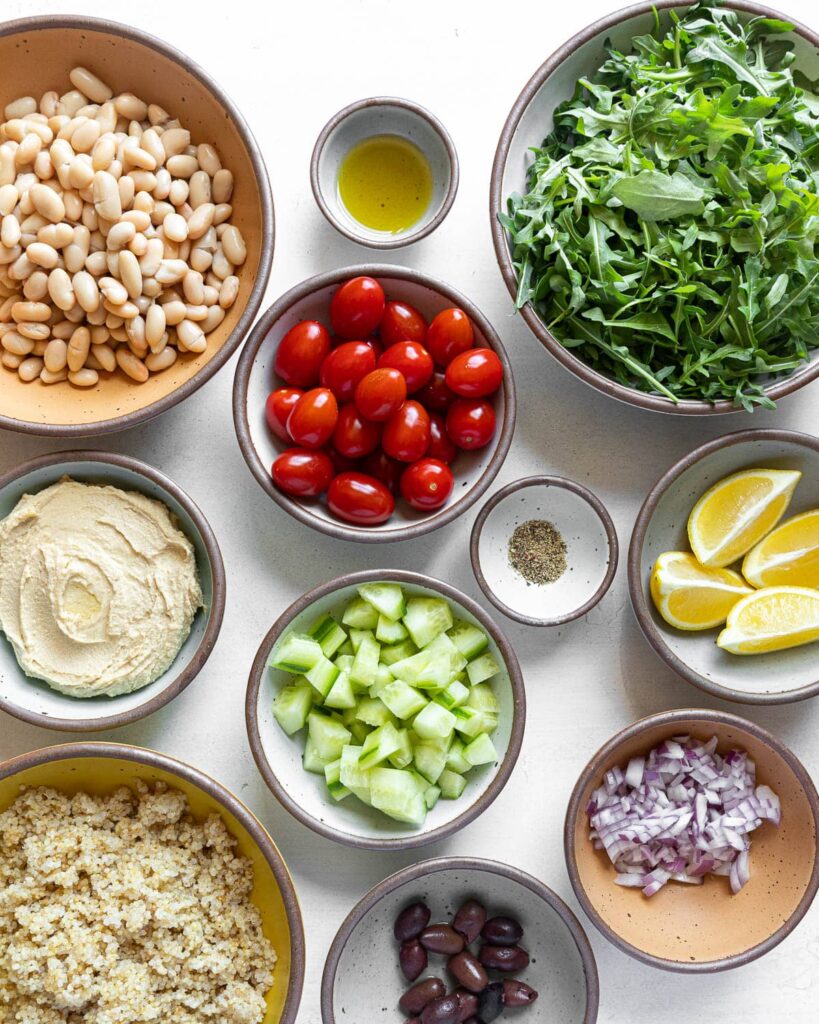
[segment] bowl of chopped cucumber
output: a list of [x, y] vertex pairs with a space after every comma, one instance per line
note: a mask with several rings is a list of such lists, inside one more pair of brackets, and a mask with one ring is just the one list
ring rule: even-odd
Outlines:
[[252, 754], [269, 788], [290, 813], [319, 834], [355, 848], [408, 850], [450, 836], [485, 811], [506, 784], [521, 749], [525, 717], [525, 694], [519, 662], [508, 640], [483, 609], [455, 587], [422, 574], [397, 570], [376, 570], [347, 574], [307, 592], [278, 618], [260, 645], [250, 673], [246, 699], [246, 719]]

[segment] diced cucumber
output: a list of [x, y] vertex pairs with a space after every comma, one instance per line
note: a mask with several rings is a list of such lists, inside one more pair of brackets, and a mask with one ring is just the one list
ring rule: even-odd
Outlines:
[[440, 789], [442, 798], [447, 799], [458, 799], [462, 794], [466, 785], [466, 780], [463, 776], [449, 770], [444, 770], [438, 779], [437, 784]]
[[418, 713], [413, 721], [413, 729], [417, 735], [423, 739], [432, 739], [436, 738], [445, 739], [450, 737], [455, 727], [456, 718], [450, 711], [438, 704], [430, 702]]
[[435, 784], [446, 767], [447, 752], [439, 747], [430, 743], [420, 742], [415, 744], [413, 749], [415, 769], [421, 774], [428, 783]]
[[340, 709], [354, 709], [357, 702], [348, 672], [340, 672], [327, 695], [324, 701], [325, 706]]
[[466, 703], [477, 710], [494, 715], [498, 713], [499, 707], [497, 698], [490, 684], [486, 683], [479, 683], [471, 688], [468, 699]]
[[403, 624], [399, 621], [394, 621], [380, 614], [376, 630], [376, 639], [380, 642], [387, 645], [396, 644], [401, 642], [407, 638], [408, 633]]
[[439, 787], [435, 785], [431, 785], [424, 791], [424, 801], [428, 811], [433, 809], [437, 803], [441, 795], [441, 791]]
[[356, 653], [353, 665], [350, 671], [350, 680], [355, 686], [369, 687], [374, 683], [379, 663], [380, 645], [371, 633], [367, 633], [362, 639]]
[[472, 660], [482, 653], [487, 649], [489, 642], [488, 636], [481, 629], [463, 620], [457, 620], [453, 628], [449, 630], [448, 636], [467, 660]]
[[357, 720], [351, 723], [350, 723], [348, 727], [356, 744], [362, 744], [371, 731], [373, 727], [363, 722]]
[[387, 666], [379, 663], [376, 669], [375, 679], [368, 691], [370, 697], [376, 697], [385, 686], [390, 684], [393, 680], [393, 676]]
[[339, 758], [325, 766], [324, 773], [328, 791], [334, 800], [340, 801], [350, 795], [351, 791], [340, 782], [340, 774], [341, 760]]
[[393, 621], [398, 620], [403, 616], [405, 609], [405, 603], [401, 585], [393, 583], [376, 582], [361, 585], [357, 589], [361, 598], [375, 608], [379, 614]]
[[359, 702], [357, 714], [358, 720], [368, 725], [378, 727], [389, 721], [394, 722], [393, 716], [388, 708], [382, 702], [380, 698], [362, 698]]
[[346, 607], [342, 616], [342, 623], [349, 627], [361, 630], [366, 629], [373, 630], [377, 627], [378, 613], [374, 607], [360, 597], [352, 599]]
[[339, 656], [343, 656], [352, 655], [355, 653], [353, 649], [352, 645], [348, 637], [339, 649], [337, 653]]
[[486, 731], [484, 717], [483, 713], [467, 706], [455, 707], [450, 713], [456, 718], [454, 727], [457, 731], [470, 738], [474, 738], [481, 732]]
[[278, 693], [273, 706], [273, 713], [280, 726], [288, 735], [292, 735], [304, 726], [313, 706], [312, 688], [304, 683], [296, 683], [285, 687]]
[[467, 660], [446, 633], [440, 634], [423, 649], [436, 657], [449, 658], [451, 674], [450, 679], [463, 669], [467, 664]]
[[370, 794], [372, 805], [396, 820], [416, 826], [421, 826], [426, 816], [426, 808], [423, 792], [409, 772], [396, 769], [379, 767], [370, 771]]
[[321, 756], [318, 751], [315, 744], [308, 734], [303, 754], [303, 766], [306, 771], [316, 774], [323, 775], [326, 767], [330, 762], [330, 759]]
[[299, 674], [305, 673], [315, 666], [324, 656], [320, 644], [312, 638], [291, 633], [286, 636], [275, 649], [271, 657], [270, 664], [272, 668]]
[[365, 740], [359, 759], [359, 763], [362, 768], [368, 769], [373, 768], [380, 764], [398, 751], [402, 745], [398, 730], [389, 722], [371, 732]]
[[349, 745], [344, 747], [342, 751], [339, 777], [341, 784], [348, 788], [353, 794], [366, 803], [370, 804], [370, 773], [359, 766], [359, 758], [362, 748], [355, 745]]
[[340, 671], [350, 673], [354, 659], [354, 653], [351, 648], [351, 654], [337, 655], [334, 661], [335, 665], [339, 668]]
[[420, 648], [424, 647], [428, 644], [440, 633], [445, 632], [453, 626], [453, 618], [451, 610], [447, 601], [441, 598], [427, 597], [411, 597], [407, 602], [406, 610], [403, 617], [405, 625], [414, 643]]
[[497, 751], [490, 737], [485, 733], [481, 733], [467, 745], [464, 750], [464, 756], [471, 766], [493, 763], [497, 761], [498, 757]]
[[350, 642], [353, 648], [353, 654], [357, 653], [361, 644], [366, 637], [370, 637], [374, 638], [374, 634], [372, 630], [362, 630], [351, 627], [349, 635]]
[[497, 728], [498, 722], [498, 716], [486, 711], [481, 712], [483, 719], [483, 731], [489, 734], [493, 733]]
[[332, 661], [322, 655], [321, 659], [309, 671], [305, 673], [305, 677], [322, 697], [326, 697], [341, 672]]
[[381, 660], [385, 665], [390, 666], [395, 663], [411, 656], [417, 653], [417, 647], [413, 644], [411, 640], [407, 639], [397, 644], [382, 647], [381, 654]]
[[427, 703], [426, 698], [417, 690], [402, 680], [395, 680], [380, 691], [378, 699], [399, 719], [408, 719], [425, 707]]
[[467, 672], [470, 682], [473, 686], [485, 681], [493, 676], [499, 671], [500, 667], [494, 656], [489, 651], [479, 657], [469, 662], [467, 666]]
[[413, 748], [409, 736], [409, 731], [406, 729], [397, 729], [397, 733], [401, 745], [388, 759], [392, 767], [399, 768], [404, 768], [411, 764], [413, 760]]
[[460, 682], [455, 680], [443, 691], [435, 696], [435, 702], [450, 710], [467, 702], [470, 692], [468, 688]]
[[439, 656], [424, 650], [389, 666], [392, 675], [412, 685], [435, 690], [444, 689], [449, 683], [451, 676], [449, 660], [447, 656]]
[[330, 615], [325, 615], [316, 622], [308, 631], [308, 635], [319, 643], [325, 656], [331, 658], [347, 640], [347, 634]]
[[446, 769], [459, 774], [463, 774], [470, 770], [471, 765], [466, 759], [464, 755], [465, 746], [461, 740], [456, 737], [453, 740], [447, 753], [446, 764]]
[[318, 755], [328, 762], [340, 757], [343, 747], [351, 741], [352, 735], [342, 722], [314, 710], [309, 715], [307, 721], [309, 738], [312, 742]]

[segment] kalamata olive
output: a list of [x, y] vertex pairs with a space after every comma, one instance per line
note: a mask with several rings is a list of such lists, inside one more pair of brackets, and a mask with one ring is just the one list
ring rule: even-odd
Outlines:
[[405, 992], [399, 1001], [399, 1006], [405, 1013], [418, 1015], [429, 1002], [445, 994], [446, 990], [444, 983], [439, 978], [427, 978], [418, 982]]
[[404, 1021], [404, 1024], [421, 1024], [420, 1017], [412, 1017], [414, 1018], [409, 1018]]
[[450, 972], [457, 982], [464, 988], [473, 993], [480, 993], [487, 986], [489, 979], [486, 971], [479, 961], [469, 950], [466, 949], [450, 958], [447, 965]]
[[459, 1015], [457, 1019], [460, 1024], [473, 1017], [477, 1011], [478, 1003], [478, 996], [459, 987], [454, 994], [458, 1000], [459, 1008]]
[[419, 941], [428, 951], [445, 955], [454, 955], [464, 949], [464, 938], [448, 924], [435, 924], [424, 928], [419, 937]]
[[504, 972], [517, 972], [526, 968], [529, 963], [529, 955], [525, 950], [518, 946], [483, 945], [479, 952], [479, 960], [486, 967]]
[[426, 969], [428, 965], [427, 951], [423, 948], [417, 939], [411, 939], [401, 945], [399, 952], [399, 962], [403, 975], [411, 982], [416, 980]]
[[501, 1014], [503, 1007], [503, 985], [499, 982], [493, 982], [487, 986], [479, 998], [477, 1018], [484, 1024], [490, 1024]]
[[394, 924], [394, 935], [397, 940], [402, 943], [417, 937], [422, 932], [429, 922], [431, 913], [425, 903], [419, 901], [407, 906], [398, 916]]
[[421, 1014], [421, 1024], [457, 1024], [459, 1008], [457, 998], [451, 994], [432, 999], [424, 1008]]
[[500, 946], [511, 946], [517, 944], [523, 936], [523, 928], [515, 919], [499, 916], [490, 919], [483, 925], [481, 933], [483, 938], [490, 944]]
[[505, 1007], [517, 1007], [526, 1006], [535, 1001], [538, 997], [538, 992], [525, 983], [516, 979], [507, 979], [502, 982], [503, 988], [503, 1002]]
[[474, 942], [480, 934], [486, 920], [486, 910], [477, 900], [467, 900], [456, 913], [451, 926], [463, 936], [467, 944]]

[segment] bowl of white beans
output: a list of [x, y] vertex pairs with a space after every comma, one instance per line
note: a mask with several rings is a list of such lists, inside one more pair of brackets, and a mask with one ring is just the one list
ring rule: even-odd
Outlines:
[[224, 364], [243, 339], [260, 305], [270, 272], [274, 238], [273, 204], [267, 173], [256, 142], [238, 109], [209, 75], [180, 52], [149, 35], [123, 25], [86, 17], [50, 16], [0, 23], [0, 427], [50, 436], [93, 436], [137, 425], [166, 410], [200, 387]]

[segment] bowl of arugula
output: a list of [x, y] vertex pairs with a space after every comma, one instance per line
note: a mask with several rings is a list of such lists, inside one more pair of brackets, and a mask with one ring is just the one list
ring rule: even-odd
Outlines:
[[519, 311], [538, 339], [569, 370], [601, 392], [638, 407], [676, 414], [714, 414], [768, 407], [819, 376], [819, 42], [818, 34], [752, 2], [682, 4], [662, 1], [632, 6], [593, 24], [564, 45], [537, 70], [514, 105], [501, 134], [492, 171], [490, 201], [494, 245], [503, 276]]

